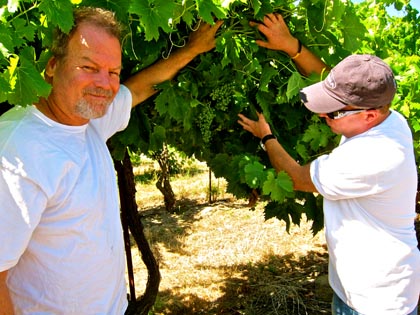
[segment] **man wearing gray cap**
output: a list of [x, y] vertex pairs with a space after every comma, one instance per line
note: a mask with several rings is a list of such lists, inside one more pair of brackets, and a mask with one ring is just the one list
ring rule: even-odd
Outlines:
[[[299, 165], [284, 149], [271, 132], [270, 127], [262, 114], [258, 113], [258, 121], [251, 120], [240, 114], [239, 124], [263, 141], [273, 167], [278, 171], [283, 170], [289, 174], [296, 190], [320, 193], [324, 198], [325, 233], [329, 252], [329, 281], [334, 293], [331, 314], [400, 315], [416, 315], [420, 289], [420, 259], [414, 227], [417, 176], [411, 132], [404, 116], [389, 108], [397, 89], [391, 68], [379, 58], [371, 55], [351, 55], [332, 68], [325, 80], [302, 89], [300, 95], [303, 103], [311, 111], [324, 118], [332, 131], [343, 136], [339, 145], [331, 153], [319, 157], [307, 165]], [[323, 63], [292, 36], [280, 15], [270, 14], [257, 28], [266, 35], [267, 42], [259, 42], [260, 46], [283, 51], [290, 55], [302, 73], [319, 72]]]

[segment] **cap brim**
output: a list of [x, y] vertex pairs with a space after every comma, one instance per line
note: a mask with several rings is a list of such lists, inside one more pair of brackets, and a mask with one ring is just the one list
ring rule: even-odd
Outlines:
[[346, 104], [329, 95], [324, 89], [323, 82], [319, 82], [304, 88], [300, 92], [300, 97], [305, 106], [311, 111], [315, 113], [328, 113], [336, 111], [345, 108]]

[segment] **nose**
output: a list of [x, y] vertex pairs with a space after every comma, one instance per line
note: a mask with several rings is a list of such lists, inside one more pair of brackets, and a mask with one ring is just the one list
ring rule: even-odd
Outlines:
[[112, 84], [110, 74], [106, 71], [98, 71], [95, 77], [95, 83], [96, 87], [99, 87], [105, 89], [110, 89], [112, 88]]

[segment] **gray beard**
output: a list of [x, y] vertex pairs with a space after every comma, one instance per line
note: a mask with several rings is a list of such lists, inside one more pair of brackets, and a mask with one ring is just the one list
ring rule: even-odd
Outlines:
[[[77, 102], [75, 110], [78, 115], [85, 119], [92, 119], [99, 118], [105, 115], [112, 101], [113, 100], [108, 100], [92, 104], [85, 100], [86, 99], [82, 99]], [[100, 89], [95, 89], [94, 91], [96, 94], [108, 96], [110, 97], [113, 93], [111, 92]], [[92, 90], [87, 90], [84, 92], [92, 92]]]
[[76, 104], [76, 113], [83, 118], [88, 119], [92, 119], [99, 118], [105, 115], [108, 109], [111, 102], [107, 102], [103, 104], [100, 104], [103, 109], [103, 110], [100, 111], [95, 109], [96, 106], [91, 106], [91, 104], [85, 100], [83, 99]]

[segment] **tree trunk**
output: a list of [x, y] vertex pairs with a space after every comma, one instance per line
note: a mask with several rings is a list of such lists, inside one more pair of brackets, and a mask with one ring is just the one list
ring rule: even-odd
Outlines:
[[161, 277], [158, 264], [148, 243], [144, 234], [144, 228], [138, 210], [135, 195], [136, 191], [132, 165], [127, 150], [122, 161], [114, 161], [118, 177], [118, 183], [120, 194], [122, 213], [126, 215], [126, 221], [133, 237], [141, 254], [142, 259], [148, 270], [148, 278], [145, 292], [138, 301], [135, 296], [131, 297], [126, 314], [147, 315], [149, 311], [154, 304], [157, 296]]
[[174, 212], [175, 205], [176, 201], [175, 195], [171, 186], [170, 179], [170, 171], [169, 154], [168, 149], [166, 144], [164, 144], [162, 152], [160, 154], [156, 154], [155, 157], [158, 162], [161, 169], [161, 172], [158, 179], [156, 183], [156, 187], [160, 190], [164, 197], [164, 202], [166, 210], [171, 213]]

